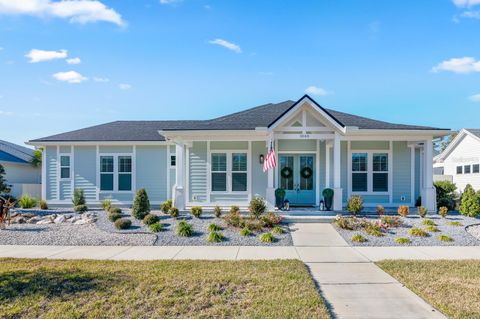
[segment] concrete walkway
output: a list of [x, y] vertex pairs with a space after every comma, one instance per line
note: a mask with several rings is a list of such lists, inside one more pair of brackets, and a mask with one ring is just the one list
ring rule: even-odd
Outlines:
[[335, 317], [342, 318], [444, 318], [444, 316], [375, 265], [374, 262], [385, 259], [480, 259], [480, 247], [457, 247], [453, 246], [433, 247], [350, 247], [330, 224], [320, 223], [289, 224], [294, 245], [289, 247], [259, 246], [18, 246], [0, 245], [0, 257], [66, 259], [137, 260], [172, 260], [191, 259], [214, 260], [244, 260], [299, 259], [306, 263]]

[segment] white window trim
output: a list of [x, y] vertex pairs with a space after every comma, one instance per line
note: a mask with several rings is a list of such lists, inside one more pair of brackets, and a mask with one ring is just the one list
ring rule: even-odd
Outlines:
[[[392, 170], [391, 151], [390, 149], [378, 150], [365, 150], [349, 149], [348, 156], [348, 186], [349, 194], [354, 195], [392, 195], [392, 183], [390, 182], [392, 178]], [[367, 191], [361, 192], [354, 192], [352, 189], [352, 153], [367, 153]], [[388, 162], [388, 170], [384, 173], [388, 173], [388, 192], [377, 192], [373, 191], [373, 154], [387, 154]]]
[[[249, 156], [249, 149], [244, 149], [240, 150], [209, 150], [207, 162], [209, 167], [208, 182], [209, 187], [207, 192], [210, 199], [210, 195], [247, 195], [250, 193], [251, 185], [250, 181], [251, 179], [251, 166], [248, 164], [251, 160], [251, 156]], [[212, 167], [211, 162], [213, 154], [226, 154], [227, 159], [226, 176], [226, 191], [212, 191], [212, 174], [216, 172], [211, 169]], [[247, 173], [247, 180], [246, 191], [232, 191], [232, 173]], [[242, 153], [246, 154], [247, 162], [247, 171], [232, 171], [232, 153]], [[217, 171], [221, 173], [224, 171]]]
[[[99, 153], [97, 157], [98, 168], [97, 169], [97, 177], [99, 193], [102, 194], [130, 194], [135, 192], [136, 178], [136, 174], [134, 173], [136, 166], [135, 153]], [[131, 169], [132, 169], [131, 174], [131, 190], [118, 190], [118, 176], [123, 173], [119, 173], [118, 164], [118, 158], [123, 156], [127, 156], [131, 157], [132, 162]], [[113, 174], [114, 178], [113, 179], [113, 190], [101, 190], [101, 163], [100, 161], [101, 157], [107, 157], [109, 156], [113, 157], [113, 172], [108, 172], [108, 174]]]

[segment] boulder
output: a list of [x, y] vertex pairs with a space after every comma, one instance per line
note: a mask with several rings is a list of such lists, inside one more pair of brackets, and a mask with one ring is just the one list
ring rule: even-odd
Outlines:
[[54, 223], [57, 224], [62, 223], [66, 221], [66, 217], [64, 215], [60, 215], [58, 216], [54, 219]]
[[78, 225], [82, 225], [90, 223], [91, 222], [87, 219], [80, 219], [76, 221], [72, 224]]
[[27, 223], [31, 224], [35, 224], [39, 221], [42, 220], [41, 217], [37, 216], [35, 216], [27, 220]]
[[37, 222], [37, 225], [51, 224], [54, 222], [49, 218], [45, 218]]
[[10, 222], [13, 224], [22, 224], [26, 223], [26, 219], [22, 216], [20, 215], [18, 216], [17, 216], [11, 219]]

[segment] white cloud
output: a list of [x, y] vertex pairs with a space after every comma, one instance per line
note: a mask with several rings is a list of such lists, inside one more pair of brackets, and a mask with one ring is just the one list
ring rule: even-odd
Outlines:
[[474, 94], [476, 95], [471, 95], [469, 98], [470, 101], [475, 102], [480, 102], [480, 94]]
[[171, 5], [184, 1], [182, 0], [160, 0], [160, 2], [159, 0], [160, 4], [165, 5]]
[[480, 72], [480, 61], [479, 61], [472, 57], [464, 57], [460, 58], [453, 58], [449, 60], [444, 61], [440, 63], [436, 66], [432, 68], [432, 72], [449, 71], [451, 72], [465, 74], [475, 72]]
[[35, 63], [47, 61], [55, 59], [64, 59], [66, 58], [68, 54], [67, 50], [51, 51], [40, 50], [36, 49], [33, 49], [24, 56], [30, 59], [29, 63]]
[[122, 90], [128, 90], [132, 88], [133, 87], [129, 84], [123, 83], [121, 83], [117, 86]]
[[7, 116], [15, 114], [13, 112], [0, 110], [0, 115], [2, 115]]
[[462, 19], [463, 18], [469, 18], [476, 19], [480, 19], [480, 11], [466, 11], [461, 14]]
[[314, 86], [310, 86], [306, 88], [305, 93], [312, 95], [321, 96], [323, 96], [331, 94], [332, 93], [322, 88]]
[[453, 3], [458, 7], [470, 7], [478, 5], [480, 5], [480, 0], [453, 0]]
[[68, 71], [66, 72], [59, 72], [52, 75], [56, 80], [71, 83], [80, 83], [87, 80], [88, 78], [75, 71]]
[[72, 23], [78, 23], [82, 24], [100, 21], [110, 22], [123, 27], [125, 24], [120, 14], [113, 9], [109, 8], [101, 2], [96, 0], [65, 0], [61, 1], [43, 0], [0, 0], [0, 14], [19, 15], [27, 15], [43, 17], [54, 17], [67, 19]]
[[93, 81], [96, 82], [98, 82], [105, 83], [110, 81], [110, 79], [101, 77], [93, 77]]
[[221, 39], [217, 39], [209, 41], [210, 44], [218, 45], [224, 47], [237, 53], [242, 53], [240, 46], [231, 42]]
[[74, 64], [72, 65], [79, 64], [81, 63], [81, 59], [77, 57], [73, 58], [71, 58], [66, 60], [67, 63], [70, 64]]

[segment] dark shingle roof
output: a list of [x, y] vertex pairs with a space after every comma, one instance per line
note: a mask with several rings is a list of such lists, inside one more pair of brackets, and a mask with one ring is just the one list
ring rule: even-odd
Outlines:
[[[158, 130], [171, 131], [204, 130], [253, 130], [258, 127], [268, 127], [297, 103], [290, 100], [275, 104], [273, 103], [266, 104], [228, 115], [208, 120], [174, 121], [118, 121], [90, 127], [34, 140], [30, 142], [55, 141], [164, 141], [164, 137], [158, 134]], [[342, 126], [353, 126], [363, 129], [428, 130], [435, 130], [439, 128], [389, 123], [349, 114], [329, 109], [321, 108], [328, 114], [338, 123]]]
[[29, 148], [25, 147], [15, 144], [2, 140], [0, 140], [0, 151], [4, 152], [14, 157], [19, 159], [24, 162], [30, 162], [32, 159], [34, 155], [34, 150]]

